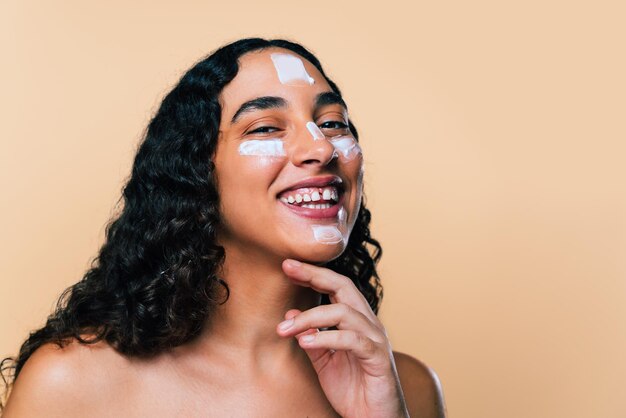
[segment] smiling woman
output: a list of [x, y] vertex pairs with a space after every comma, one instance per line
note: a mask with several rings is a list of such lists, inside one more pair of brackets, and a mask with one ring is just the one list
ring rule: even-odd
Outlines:
[[392, 351], [385, 328], [376, 315], [383, 295], [376, 268], [382, 248], [369, 234], [370, 213], [362, 202], [363, 160], [357, 133], [339, 89], [324, 73], [318, 59], [298, 44], [280, 40], [245, 39], [221, 48], [189, 70], [162, 102], [136, 155], [131, 177], [123, 191], [124, 209], [108, 226], [106, 240], [93, 266], [81, 281], [67, 289], [44, 327], [30, 334], [14, 362], [13, 387], [3, 415], [8, 418], [39, 416], [243, 416], [443, 417], [443, 395], [435, 374], [415, 358]]

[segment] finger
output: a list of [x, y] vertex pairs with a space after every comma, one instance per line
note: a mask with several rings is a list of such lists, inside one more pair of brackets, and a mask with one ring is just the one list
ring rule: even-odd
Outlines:
[[303, 286], [311, 287], [318, 292], [328, 294], [332, 303], [338, 302], [345, 303], [363, 314], [373, 322], [377, 327], [382, 328], [382, 325], [372, 310], [365, 298], [350, 279], [335, 272], [329, 269], [299, 262], [291, 259], [287, 259], [282, 263], [283, 270], [289, 278], [294, 279], [294, 283]]
[[387, 359], [386, 354], [383, 349], [383, 345], [376, 342], [362, 334], [351, 330], [332, 330], [330, 331], [325, 331], [314, 334], [303, 336], [298, 339], [300, 346], [305, 349], [321, 349], [349, 351], [357, 358], [373, 365], [379, 361], [381, 365], [385, 363]]
[[[303, 349], [313, 364], [319, 363], [319, 360], [331, 354], [335, 351], [322, 348], [317, 349], [315, 348], [311, 348], [307, 349]], [[316, 328], [309, 328], [303, 332], [296, 334], [295, 337], [297, 339], [301, 337], [301, 336], [315, 334], [320, 331]], [[303, 312], [297, 309], [291, 309], [285, 313], [285, 319], [288, 320]], [[283, 335], [288, 337], [289, 335]]]
[[335, 352], [335, 350], [322, 347], [314, 347], [316, 346], [307, 347], [303, 346], [300, 342], [301, 338], [309, 336], [316, 336], [320, 333], [317, 329], [312, 332], [308, 332], [295, 336], [300, 346], [307, 355], [313, 365], [316, 365], [325, 364]]
[[301, 311], [297, 309], [289, 309], [285, 314], [284, 318], [287, 319], [294, 317], [302, 312], [303, 311]]
[[341, 330], [352, 330], [365, 335], [375, 341], [382, 342], [385, 338], [377, 327], [364, 315], [347, 304], [341, 303], [327, 305], [322, 305], [312, 308], [293, 316], [279, 324], [277, 330], [279, 334], [284, 336], [295, 335], [313, 328], [319, 329], [324, 328], [336, 327]]
[[[295, 317], [297, 315], [303, 312], [297, 309], [291, 309], [285, 313], [285, 320], [288, 320]], [[306, 331], [299, 333], [295, 335], [296, 338], [301, 337], [299, 336], [304, 335], [318, 332], [320, 330], [316, 329], [307, 329]], [[286, 336], [291, 335], [291, 333], [285, 334], [279, 330], [279, 334]]]

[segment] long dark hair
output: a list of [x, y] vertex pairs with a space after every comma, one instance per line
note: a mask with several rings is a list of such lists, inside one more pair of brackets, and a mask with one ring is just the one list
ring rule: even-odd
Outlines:
[[[238, 59], [248, 52], [273, 47], [288, 49], [308, 60], [319, 70], [336, 93], [341, 94], [338, 88], [325, 74], [319, 61], [301, 45], [289, 41], [252, 38], [229, 43], [193, 66], [166, 97], [148, 126], [135, 158], [131, 176], [123, 190], [122, 211], [107, 224], [105, 241], [91, 267], [80, 281], [65, 290], [58, 299], [56, 308], [43, 327], [31, 333], [21, 347], [17, 358], [7, 357], [0, 364], [7, 397], [11, 381], [16, 379], [25, 363], [35, 350], [49, 341], [63, 347], [73, 338], [86, 345], [104, 340], [119, 352], [129, 356], [151, 356], [188, 342], [198, 335], [214, 308], [228, 299], [228, 285], [215, 275], [224, 260], [224, 249], [216, 243], [216, 233], [220, 218], [212, 157], [216, 146], [221, 112], [218, 96], [238, 72]], [[352, 279], [377, 314], [384, 293], [375, 267], [382, 254], [381, 245], [369, 235], [370, 213], [362, 202], [346, 251], [325, 266]], [[322, 304], [330, 303], [326, 294], [322, 296]], [[354, 125], [349, 123], [354, 135], [359, 138]]]

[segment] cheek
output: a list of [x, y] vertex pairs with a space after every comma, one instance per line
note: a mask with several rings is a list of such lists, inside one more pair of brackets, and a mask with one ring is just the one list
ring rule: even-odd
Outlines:
[[355, 222], [360, 208], [363, 195], [363, 189], [364, 167], [363, 159], [360, 155], [343, 165], [345, 176], [351, 179], [350, 194], [348, 202], [346, 202], [346, 208], [349, 212], [349, 216], [347, 220], [347, 224], [350, 230]]
[[344, 173], [350, 180], [354, 194], [360, 198], [362, 194], [363, 190], [364, 168], [364, 160], [360, 154], [355, 158], [342, 164]]
[[231, 225], [245, 221], [244, 217], [248, 217], [263, 208], [268, 207], [268, 201], [273, 198], [268, 191], [270, 185], [284, 165], [284, 159], [275, 157], [249, 156], [234, 154], [228, 158], [227, 164], [221, 166], [218, 175], [218, 183], [220, 198], [220, 209], [223, 219]]

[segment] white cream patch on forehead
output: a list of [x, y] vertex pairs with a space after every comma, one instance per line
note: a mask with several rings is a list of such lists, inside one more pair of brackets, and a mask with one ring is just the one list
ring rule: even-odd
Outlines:
[[250, 140], [242, 142], [239, 146], [238, 150], [240, 155], [247, 156], [281, 157], [286, 155], [283, 141], [279, 139], [269, 139], [267, 140]]
[[310, 121], [306, 123], [306, 127], [312, 136], [314, 140], [319, 140], [324, 139], [326, 138], [324, 134], [314, 122]]
[[336, 244], [342, 242], [343, 238], [342, 234], [338, 228], [338, 225], [312, 225], [312, 227], [314, 238], [317, 242], [325, 244]]
[[284, 84], [302, 84], [313, 85], [315, 81], [307, 72], [301, 59], [291, 54], [279, 53], [272, 53], [271, 57], [281, 83]]
[[353, 159], [357, 156], [362, 153], [360, 146], [358, 144], [353, 137], [347, 136], [342, 136], [335, 138], [331, 138], [330, 141], [335, 148], [335, 149], [347, 162]]

